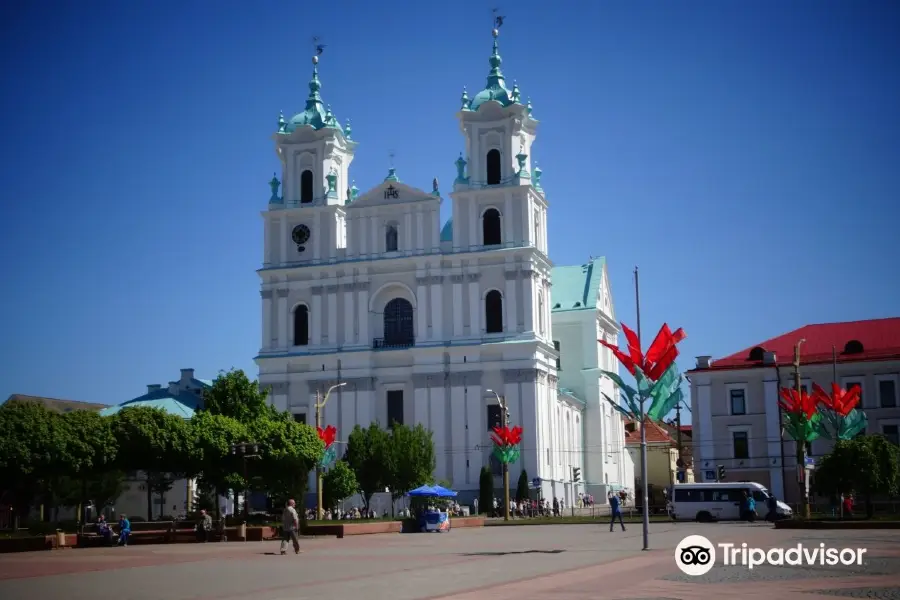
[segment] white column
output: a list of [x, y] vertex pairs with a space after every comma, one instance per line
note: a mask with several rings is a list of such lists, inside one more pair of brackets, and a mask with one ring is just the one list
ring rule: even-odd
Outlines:
[[522, 283], [524, 307], [524, 332], [531, 332], [535, 330], [534, 315], [534, 298], [532, 293], [533, 283], [532, 275], [530, 271], [523, 271]]
[[543, 317], [545, 325], [545, 338], [550, 341], [552, 341], [552, 324], [551, 291], [551, 287], [547, 279], [542, 279], [543, 293], [543, 310], [544, 312]]
[[427, 328], [428, 306], [426, 288], [424, 281], [420, 279], [416, 291], [416, 308], [417, 328], [415, 335], [417, 341], [423, 341], [427, 339]]
[[441, 284], [433, 283], [430, 290], [431, 301], [430, 302], [432, 313], [432, 334], [431, 339], [436, 340], [443, 340], [443, 324], [442, 295]]
[[466, 431], [465, 398], [464, 388], [461, 382], [451, 388], [450, 406], [451, 410], [451, 433], [450, 437], [452, 449], [452, 482], [454, 486], [460, 486], [466, 482], [466, 448], [458, 448], [457, 445], [464, 446], [467, 438]]
[[525, 432], [532, 432], [526, 436], [533, 442], [524, 446], [530, 445], [535, 449], [533, 453], [528, 452], [523, 453], [524, 467], [531, 477], [547, 477], [548, 473], [545, 467], [545, 456], [541, 425], [542, 415], [539, 399], [536, 393], [535, 382], [526, 380], [522, 383], [510, 383], [505, 385], [506, 392], [508, 398], [515, 391], [519, 394], [523, 411], [518, 419], [513, 415], [513, 420], [521, 424]]
[[337, 345], [339, 342], [337, 334], [337, 323], [339, 311], [338, 302], [336, 293], [328, 293], [328, 345]]
[[433, 380], [428, 388], [429, 396], [429, 428], [433, 433], [433, 439], [435, 454], [437, 458], [436, 462], [435, 477], [439, 479], [449, 479], [449, 474], [446, 469], [448, 452], [446, 437], [446, 430], [447, 426], [446, 419], [445, 388], [440, 386], [434, 386]]
[[517, 320], [516, 289], [516, 279], [506, 279], [505, 286], [505, 293], [504, 302], [506, 311], [504, 329], [506, 332], [513, 333], [517, 331], [518, 324]]
[[470, 324], [470, 337], [481, 337], [481, 331], [480, 318], [483, 308], [480, 296], [480, 290], [478, 281], [470, 281], [469, 284]]
[[469, 221], [469, 246], [474, 249], [479, 243], [478, 228], [478, 221], [477, 208], [474, 203], [470, 202], [467, 206]]
[[288, 221], [287, 216], [282, 216], [280, 220], [280, 255], [277, 261], [273, 262], [283, 263], [288, 261], [288, 241], [290, 233], [288, 230]]
[[453, 286], [453, 333], [454, 337], [461, 337], [463, 334], [463, 298], [462, 283], [454, 281]]
[[318, 346], [322, 344], [322, 323], [324, 316], [322, 310], [322, 298], [320, 293], [314, 293], [312, 301], [312, 310], [309, 318], [311, 322], [312, 336], [311, 345]]
[[[313, 259], [318, 261], [321, 257], [322, 246], [325, 236], [323, 234], [312, 238], [313, 254]], [[322, 221], [322, 213], [313, 213], [313, 224], [311, 227], [312, 231], [319, 232], [323, 232]]]
[[503, 223], [505, 231], [503, 242], [507, 246], [514, 241], [515, 238], [513, 226], [514, 222], [513, 211], [512, 193], [506, 192], [505, 205], [503, 217]]
[[341, 388], [339, 397], [331, 399], [330, 402], [340, 400], [340, 421], [337, 439], [342, 440], [346, 440], [356, 424], [356, 406], [357, 402], [355, 389], [352, 385]]
[[468, 463], [465, 483], [478, 485], [481, 466], [481, 450], [475, 450], [476, 446], [480, 445], [485, 441], [486, 429], [486, 402], [482, 394], [480, 385], [468, 385], [466, 392], [466, 414], [468, 439], [466, 457]]
[[271, 346], [272, 338], [272, 290], [267, 290], [262, 292], [262, 332], [261, 349], [267, 349]]
[[427, 429], [430, 425], [429, 421], [428, 390], [423, 381], [414, 388], [414, 422], [417, 426], [420, 424]]
[[367, 237], [365, 227], [365, 221], [358, 211], [352, 211], [353, 220], [352, 221], [351, 238], [352, 242], [357, 248], [359, 255], [364, 255], [368, 253]]
[[534, 238], [534, 213], [530, 202], [526, 202], [522, 204], [525, 213], [523, 216], [523, 223], [526, 225], [526, 229], [524, 241], [532, 244], [536, 246], [537, 242]]
[[354, 329], [355, 317], [354, 295], [353, 286], [346, 286], [344, 292], [342, 293], [344, 305], [344, 320], [343, 324], [344, 332], [343, 338], [344, 344], [348, 345], [354, 343], [355, 327]]
[[291, 345], [289, 342], [289, 329], [291, 321], [291, 316], [287, 304], [287, 297], [285, 296], [279, 295], [277, 303], [278, 307], [278, 321], [280, 325], [278, 332], [278, 347], [286, 349]]
[[359, 291], [358, 302], [359, 336], [358, 340], [360, 344], [368, 345], [371, 344], [371, 339], [369, 331], [369, 315], [368, 311], [369, 299], [369, 290], [364, 288]]
[[418, 253], [422, 253], [427, 250], [425, 240], [426, 236], [426, 232], [423, 226], [424, 214], [420, 209], [416, 215], [416, 230], [417, 234], [416, 238], [416, 242], [413, 248]]
[[357, 423], [364, 427], [368, 427], [375, 419], [373, 410], [375, 397], [375, 392], [371, 390], [366, 389], [364, 390], [357, 390], [356, 395], [356, 399]]
[[412, 251], [415, 249], [415, 245], [413, 237], [412, 218], [412, 213], [407, 212], [404, 219], [404, 225], [403, 242], [399, 248], [403, 250]]
[[379, 253], [382, 246], [378, 237], [378, 225], [377, 218], [373, 216], [369, 217], [369, 221], [371, 237], [371, 242], [370, 253], [375, 254]]

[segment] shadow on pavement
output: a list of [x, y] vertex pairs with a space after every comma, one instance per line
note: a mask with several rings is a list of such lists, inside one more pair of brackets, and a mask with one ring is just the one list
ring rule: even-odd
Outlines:
[[539, 553], [542, 554], [559, 554], [565, 552], [565, 550], [555, 549], [553, 550], [535, 550], [513, 551], [483, 552], [461, 553], [460, 556], [495, 556], [518, 555]]

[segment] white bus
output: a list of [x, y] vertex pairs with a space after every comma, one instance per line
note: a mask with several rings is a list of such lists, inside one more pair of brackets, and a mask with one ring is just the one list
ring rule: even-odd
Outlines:
[[[671, 486], [668, 492], [669, 500], [669, 512], [673, 520], [686, 520], [706, 522], [722, 520], [738, 520], [742, 518], [741, 509], [744, 491], [751, 494], [756, 503], [756, 514], [761, 518], [767, 518], [769, 510], [768, 504], [770, 495], [767, 489], [760, 484], [752, 482], [714, 482], [710, 483], [678, 484]], [[792, 512], [789, 506], [783, 502], [777, 501], [775, 518], [791, 517]]]

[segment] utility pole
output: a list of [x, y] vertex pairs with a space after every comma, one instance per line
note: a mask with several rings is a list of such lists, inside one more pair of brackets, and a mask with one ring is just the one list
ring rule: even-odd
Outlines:
[[[642, 501], [643, 523], [643, 550], [649, 550], [649, 500], [647, 476], [648, 470], [647, 446], [645, 421], [646, 417], [644, 407], [645, 400], [643, 391], [639, 391], [640, 396], [639, 401], [640, 408], [639, 423], [641, 438], [640, 446], [641, 450], [641, 482], [643, 502]], [[636, 266], [634, 271], [635, 283], [637, 330], [638, 342], [640, 346], [641, 338], [640, 302], [639, 289], [638, 269]]]
[[[509, 521], [510, 488], [509, 483], [509, 472], [507, 463], [503, 463], [502, 466], [504, 493], [504, 520]], [[505, 399], [492, 389], [486, 389], [485, 392], [494, 395], [501, 409], [501, 427], [505, 429], [509, 426], [509, 415], [507, 405]]]
[[[682, 428], [681, 427], [681, 400], [676, 405], [676, 428], [677, 450], [677, 460], [676, 465], [679, 473], [686, 473], [683, 460]], [[686, 483], [686, 481], [682, 481], [681, 483]], [[676, 477], [676, 481], [678, 481], [678, 477]]]
[[[346, 383], [339, 383], [330, 387], [327, 391], [324, 398], [321, 402], [319, 400], [321, 392], [317, 388], [315, 411], [315, 421], [317, 432], [321, 427], [321, 412], [328, 400], [332, 391], [346, 385]], [[323, 499], [322, 476], [322, 469], [321, 464], [317, 463], [316, 468], [316, 475], [317, 513], [316, 520], [323, 520]]]
[[[796, 440], [797, 450], [798, 472], [798, 482], [800, 487], [801, 503], [802, 513], [807, 520], [810, 516], [810, 511], [808, 493], [808, 474], [806, 471], [806, 446], [805, 441]], [[796, 391], [799, 397], [802, 393], [802, 389], [800, 369], [800, 352], [801, 344], [806, 340], [802, 339], [794, 346], [794, 360], [793, 364], [794, 372], [794, 382]]]

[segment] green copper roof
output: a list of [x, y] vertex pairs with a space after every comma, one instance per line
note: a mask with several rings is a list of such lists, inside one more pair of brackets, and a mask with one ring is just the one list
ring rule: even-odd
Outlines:
[[552, 287], [551, 292], [551, 306], [553, 311], [575, 310], [595, 307], [597, 297], [602, 281], [605, 258], [601, 257], [593, 259], [584, 265], [576, 266], [564, 266], [554, 267], [551, 272]]
[[325, 128], [333, 128], [343, 130], [331, 111], [329, 107], [325, 106], [320, 94], [321, 86], [316, 65], [318, 61], [314, 58], [314, 66], [312, 78], [309, 83], [309, 95], [306, 102], [305, 110], [293, 116], [290, 121], [278, 127], [281, 133], [289, 133], [303, 126], [310, 126], [317, 130]]
[[519, 98], [518, 87], [510, 90], [506, 87], [504, 77], [501, 70], [502, 59], [498, 49], [498, 32], [495, 28], [493, 33], [494, 37], [492, 54], [489, 60], [491, 68], [485, 89], [477, 93], [468, 104], [468, 110], [476, 111], [483, 104], [490, 101], [495, 101], [506, 107], [518, 102]]
[[[177, 415], [186, 419], [192, 418], [197, 410], [202, 408], [202, 397], [199, 393], [195, 394], [188, 392], [177, 394], [171, 394], [168, 387], [162, 387], [159, 389], [151, 391], [143, 395], [114, 406], [107, 407], [100, 411], [101, 416], [114, 415], [124, 408], [137, 407], [147, 407], [160, 409], [169, 414]], [[191, 381], [192, 385], [202, 388], [211, 387], [213, 382], [209, 380], [196, 378]]]
[[453, 242], [453, 221], [451, 217], [445, 224], [442, 229], [440, 233], [440, 242]]

